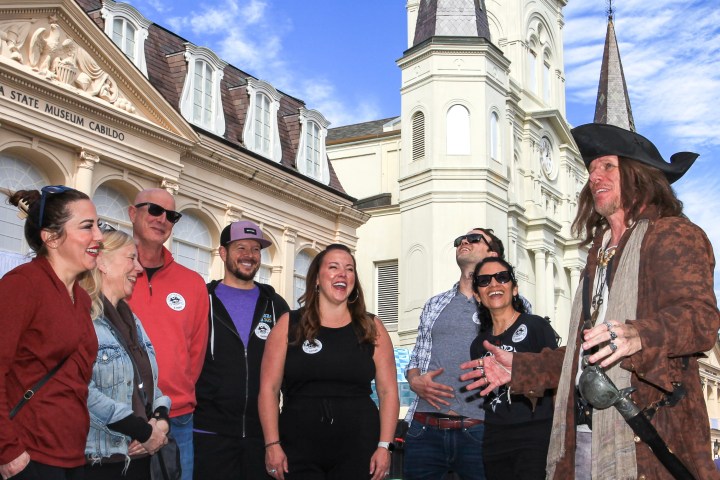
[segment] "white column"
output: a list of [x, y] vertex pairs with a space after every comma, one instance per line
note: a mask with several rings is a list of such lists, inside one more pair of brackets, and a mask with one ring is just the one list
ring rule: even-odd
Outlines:
[[79, 153], [77, 161], [77, 171], [75, 185], [76, 189], [87, 194], [88, 196], [92, 196], [93, 171], [95, 166], [100, 160], [99, 155], [90, 152], [83, 149]]
[[533, 249], [535, 260], [535, 279], [536, 283], [535, 288], [535, 305], [533, 305], [533, 313], [539, 315], [544, 316], [547, 309], [546, 304], [544, 290], [545, 292], [545, 274], [546, 268], [545, 263], [545, 253], [544, 249]]
[[285, 259], [282, 266], [286, 266], [285, 273], [281, 278], [279, 294], [294, 308], [294, 280], [293, 276], [294, 272], [295, 254], [295, 248], [298, 232], [292, 228], [286, 227], [283, 232], [282, 248], [284, 251], [284, 255]]
[[[179, 190], [179, 184], [175, 182], [165, 179], [163, 179], [161, 183], [161, 188], [165, 189], [172, 197], [176, 196]], [[172, 240], [173, 236], [171, 231], [171, 234], [167, 240], [164, 245], [168, 250], [172, 251]]]
[[547, 253], [546, 260], [545, 281], [544, 290], [546, 297], [546, 308], [545, 312], [538, 313], [542, 316], [548, 316], [554, 320], [556, 316], [555, 301], [554, 270], [554, 255], [551, 251]]
[[577, 267], [573, 267], [570, 271], [571, 287], [570, 297], [571, 301], [574, 300], [579, 284], [581, 269]]

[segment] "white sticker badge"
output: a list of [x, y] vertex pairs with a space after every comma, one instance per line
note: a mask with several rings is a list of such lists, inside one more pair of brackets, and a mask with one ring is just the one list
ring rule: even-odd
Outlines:
[[527, 328], [525, 324], [521, 324], [513, 334], [512, 339], [513, 342], [517, 343], [525, 339], [528, 333]]
[[312, 354], [319, 353], [322, 349], [322, 344], [317, 338], [312, 343], [307, 340], [302, 344], [302, 349], [305, 353]]
[[255, 335], [261, 339], [266, 340], [269, 334], [271, 329], [269, 325], [263, 322], [260, 322], [256, 327], [254, 331]]
[[186, 302], [184, 298], [181, 294], [173, 292], [169, 294], [166, 298], [166, 302], [168, 306], [172, 309], [176, 311], [183, 311], [186, 305]]
[[480, 322], [477, 312], [474, 312], [472, 317], [472, 321], [479, 326]]

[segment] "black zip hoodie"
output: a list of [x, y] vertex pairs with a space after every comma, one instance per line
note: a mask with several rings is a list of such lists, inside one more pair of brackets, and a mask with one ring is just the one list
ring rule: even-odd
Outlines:
[[194, 428], [200, 430], [236, 437], [253, 437], [262, 439], [262, 431], [259, 420], [257, 400], [259, 392], [261, 363], [267, 334], [274, 326], [281, 315], [289, 311], [289, 307], [285, 300], [269, 285], [256, 283], [260, 291], [253, 317], [248, 345], [244, 345], [233, 322], [224, 306], [215, 293], [215, 289], [221, 281], [217, 280], [207, 284], [210, 301], [208, 346], [202, 371], [196, 385], [197, 405], [194, 414]]

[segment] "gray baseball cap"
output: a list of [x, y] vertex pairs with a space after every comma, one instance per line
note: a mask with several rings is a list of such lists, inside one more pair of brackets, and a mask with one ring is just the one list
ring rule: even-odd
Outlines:
[[220, 237], [220, 245], [225, 246], [231, 242], [238, 240], [256, 240], [261, 246], [262, 249], [272, 245], [272, 242], [264, 238], [262, 231], [258, 225], [250, 221], [238, 221], [226, 226], [223, 230]]

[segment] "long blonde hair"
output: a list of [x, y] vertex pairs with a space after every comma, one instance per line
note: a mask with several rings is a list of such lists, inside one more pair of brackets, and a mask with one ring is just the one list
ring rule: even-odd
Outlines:
[[[91, 310], [91, 317], [94, 321], [103, 314], [102, 287], [102, 273], [97, 266], [95, 268], [85, 273], [80, 281], [80, 285], [87, 291], [90, 296], [92, 301]], [[111, 254], [120, 249], [126, 246], [134, 244], [133, 237], [126, 233], [121, 231], [114, 231], [110, 232], [104, 232], [102, 245], [103, 245], [100, 256]]]

